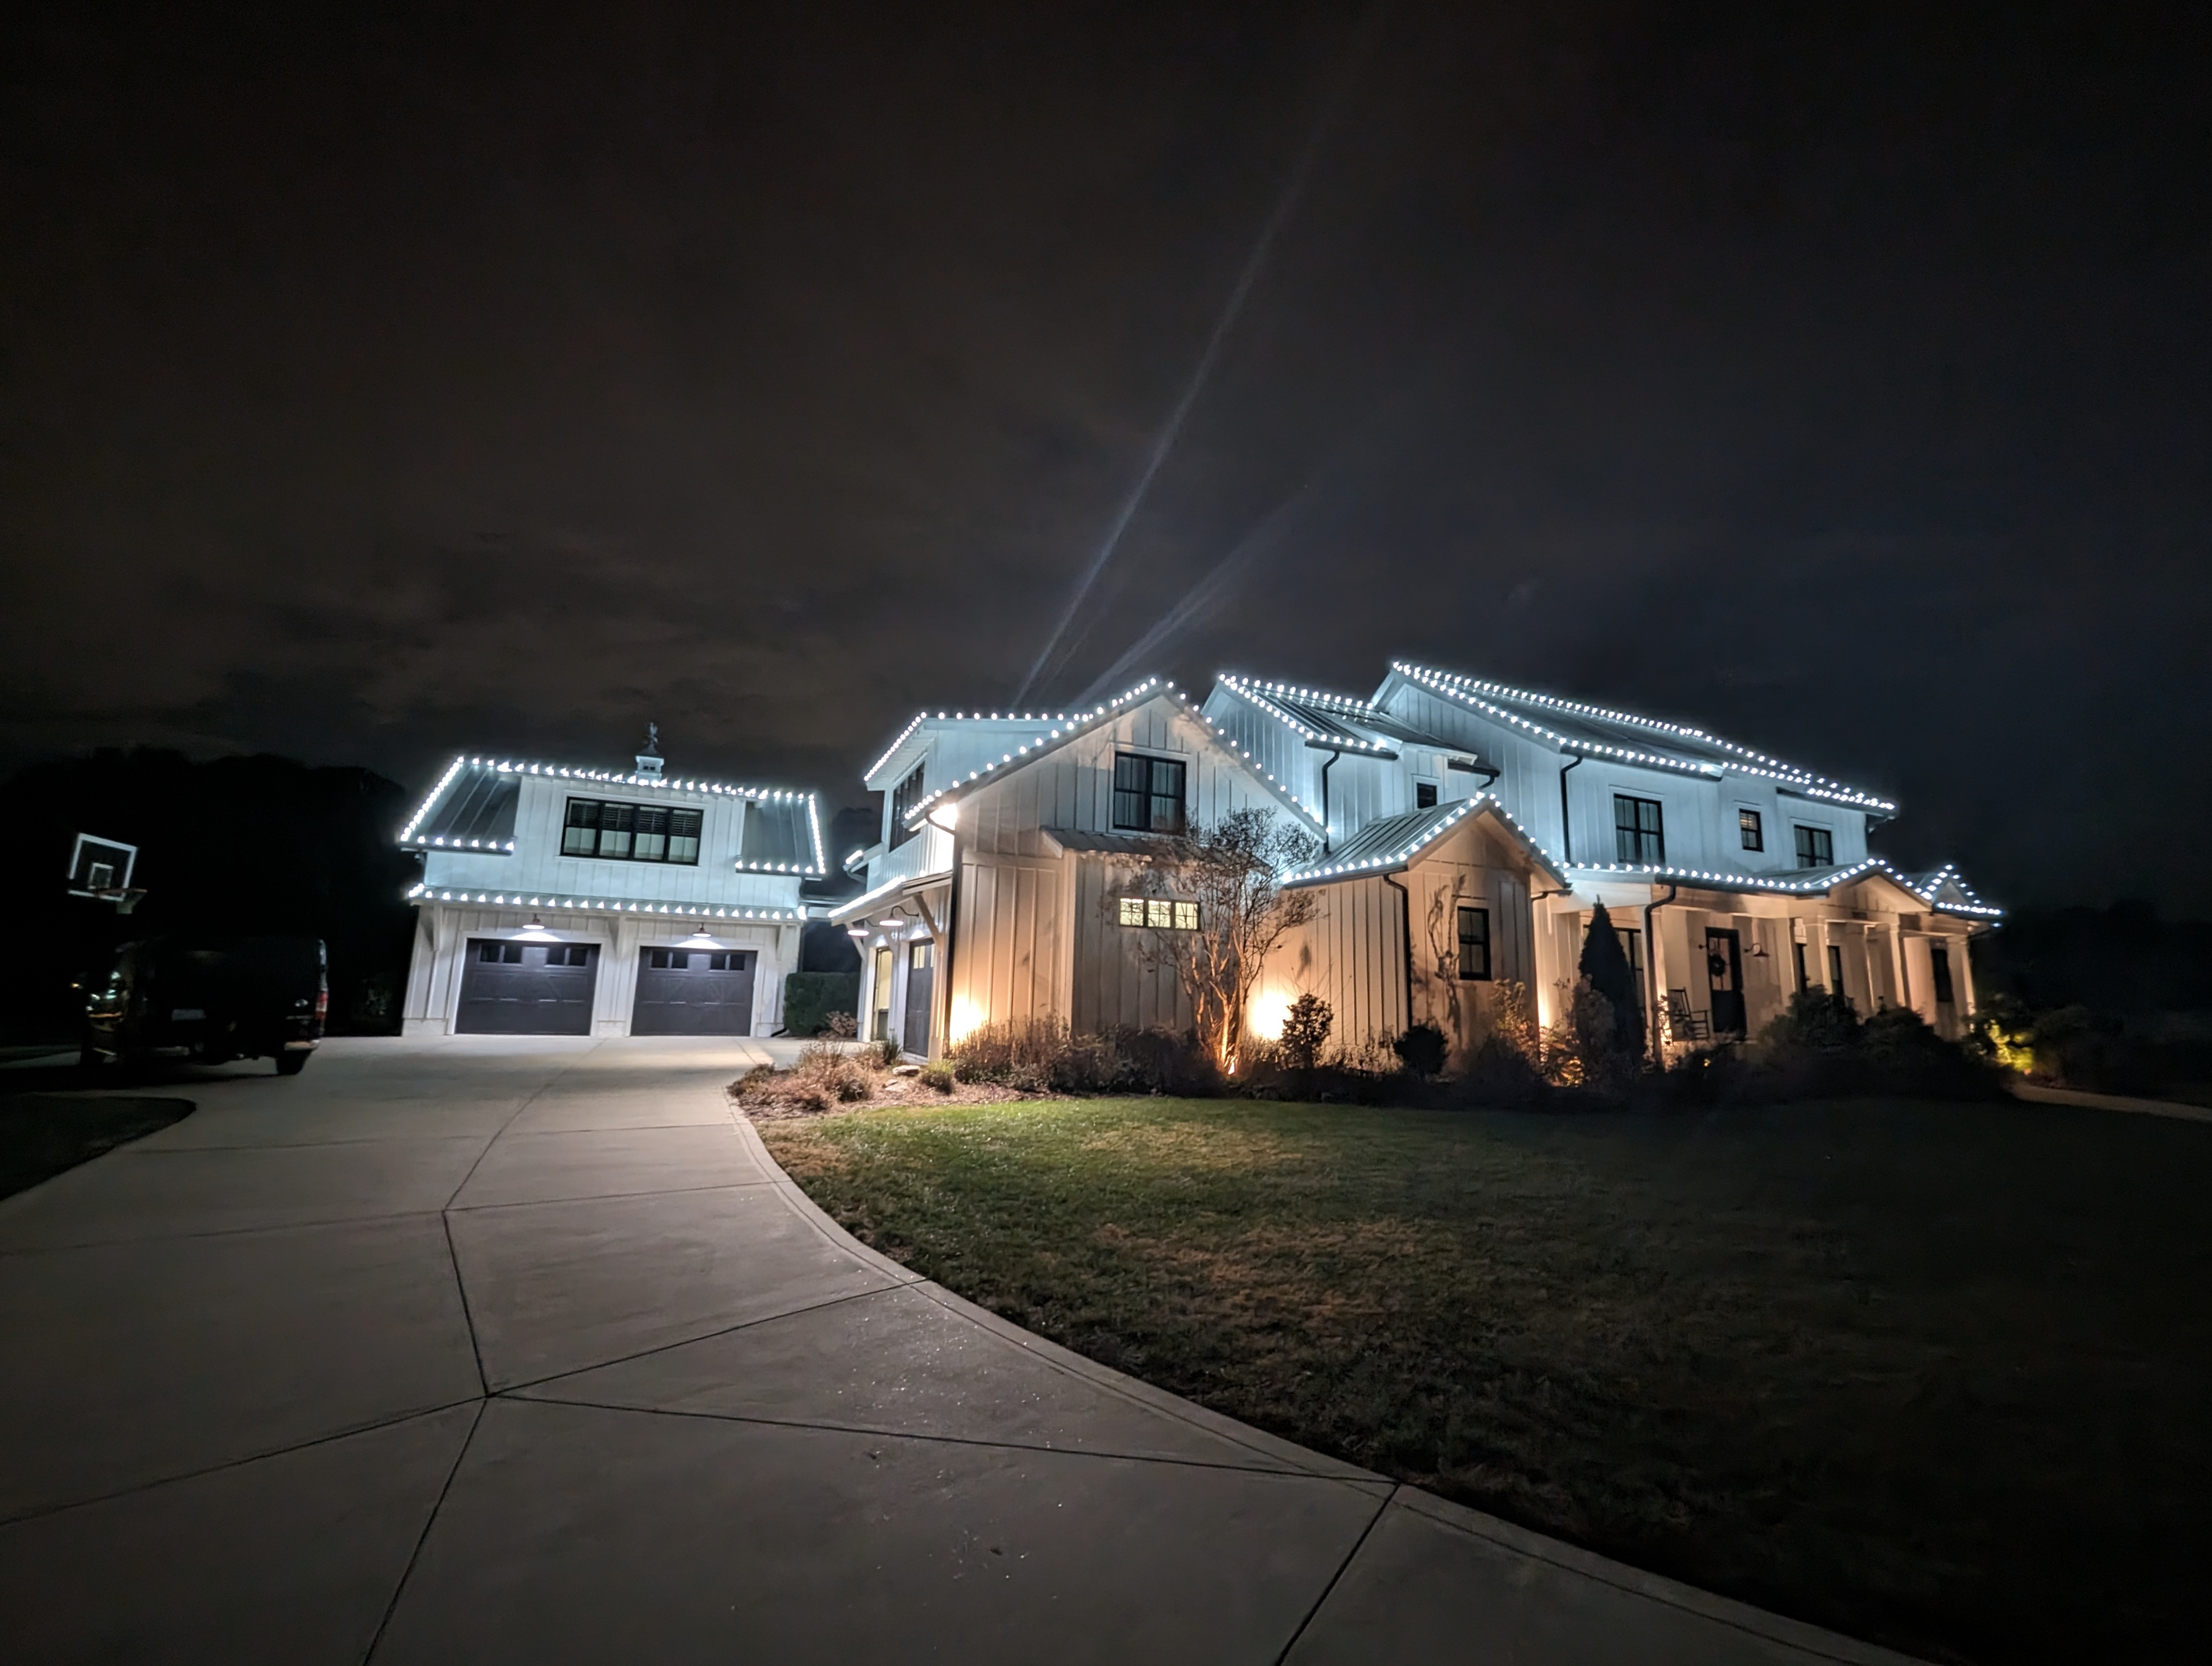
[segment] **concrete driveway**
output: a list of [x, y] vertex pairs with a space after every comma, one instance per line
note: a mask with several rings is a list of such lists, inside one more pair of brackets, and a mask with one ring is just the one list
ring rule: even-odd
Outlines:
[[781, 1043], [463, 1039], [331, 1042], [296, 1079], [238, 1066], [159, 1091], [195, 1098], [197, 1115], [0, 1205], [0, 1601], [9, 1661], [903, 1662], [1874, 1662], [1899, 1657], [1625, 1569], [1286, 1444], [1034, 1340], [856, 1244], [790, 1186], [724, 1098], [723, 1085]]

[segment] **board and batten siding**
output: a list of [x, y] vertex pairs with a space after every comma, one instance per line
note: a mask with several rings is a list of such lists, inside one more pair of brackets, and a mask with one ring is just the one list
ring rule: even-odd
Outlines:
[[1111, 898], [1137, 891], [1132, 864], [1096, 853], [1061, 850], [1051, 830], [1112, 835], [1115, 757], [1125, 751], [1182, 760], [1186, 765], [1186, 810], [1194, 824], [1214, 823], [1235, 810], [1255, 807], [1315, 831], [1204, 723], [1171, 696], [1160, 695], [971, 790], [959, 800], [954, 819], [959, 876], [949, 993], [951, 1035], [957, 1039], [985, 1022], [1055, 1017], [1081, 1033], [1121, 1027], [1188, 1027], [1190, 1009], [1174, 972], [1146, 951], [1145, 933], [1121, 927], [1109, 909]]

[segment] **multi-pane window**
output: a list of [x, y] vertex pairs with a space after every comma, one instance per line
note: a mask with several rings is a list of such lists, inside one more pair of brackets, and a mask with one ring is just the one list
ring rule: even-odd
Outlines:
[[1415, 786], [1416, 809], [1433, 808], [1438, 802], [1438, 785], [1432, 781], [1416, 781]]
[[1124, 897], [1117, 899], [1117, 921], [1121, 926], [1189, 931], [1199, 929], [1200, 909], [1196, 903], [1160, 898]]
[[518, 942], [502, 942], [488, 940], [481, 943], [479, 948], [479, 960], [484, 964], [520, 964], [523, 959], [522, 945]]
[[563, 856], [697, 865], [704, 812], [698, 809], [665, 807], [571, 798], [568, 802], [562, 849]]
[[892, 792], [887, 848], [897, 848], [919, 830], [907, 826], [908, 818], [923, 796], [924, 765], [917, 764], [911, 773], [894, 787]]
[[1613, 798], [1616, 829], [1616, 860], [1621, 863], [1662, 865], [1665, 860], [1661, 802], [1656, 800], [1618, 794]]
[[744, 970], [744, 952], [692, 951], [683, 949], [658, 948], [647, 950], [647, 965], [650, 970], [684, 970], [700, 969], [713, 971], [734, 971]]
[[1833, 841], [1831, 830], [1825, 828], [1799, 824], [1794, 828], [1797, 865], [1801, 868], [1825, 867], [1833, 864]]
[[1463, 906], [1457, 908], [1458, 978], [1468, 981], [1488, 980], [1492, 976], [1489, 911], [1485, 908]]
[[1763, 851], [1763, 824], [1761, 814], [1758, 810], [1740, 807], [1738, 818], [1741, 848], [1749, 851]]
[[589, 945], [582, 944], [556, 945], [548, 946], [545, 954], [545, 964], [549, 966], [570, 966], [581, 967], [589, 964]]
[[1113, 826], [1118, 830], [1180, 834], [1186, 829], [1185, 792], [1186, 766], [1183, 761], [1123, 753], [1115, 757], [1113, 800]]

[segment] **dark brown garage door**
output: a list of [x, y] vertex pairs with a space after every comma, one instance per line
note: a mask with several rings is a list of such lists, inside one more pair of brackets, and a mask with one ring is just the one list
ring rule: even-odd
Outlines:
[[597, 970], [598, 945], [585, 944], [550, 944], [494, 939], [471, 939], [466, 945], [456, 1028], [459, 1033], [590, 1035]]
[[632, 1027], [634, 1036], [693, 1035], [740, 1036], [750, 1034], [756, 953], [750, 951], [661, 948], [642, 951]]

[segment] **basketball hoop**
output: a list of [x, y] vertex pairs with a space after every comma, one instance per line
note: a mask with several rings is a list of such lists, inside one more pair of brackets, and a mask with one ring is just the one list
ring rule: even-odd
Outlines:
[[68, 873], [68, 894], [111, 903], [120, 915], [129, 915], [147, 891], [130, 885], [137, 851], [137, 846], [79, 832], [73, 847]]

